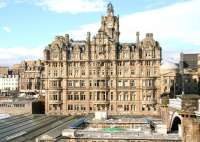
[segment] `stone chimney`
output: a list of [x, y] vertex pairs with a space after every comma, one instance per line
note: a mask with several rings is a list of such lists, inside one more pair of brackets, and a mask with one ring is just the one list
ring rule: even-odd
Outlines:
[[140, 34], [139, 32], [136, 32], [136, 43], [139, 44], [140, 40], [139, 38]]
[[146, 38], [153, 38], [153, 33], [146, 33]]
[[69, 34], [65, 34], [65, 39], [67, 44], [69, 44]]
[[150, 38], [153, 38], [153, 33], [150, 33]]
[[91, 34], [90, 32], [87, 32], [87, 40], [86, 38], [87, 42], [90, 42]]

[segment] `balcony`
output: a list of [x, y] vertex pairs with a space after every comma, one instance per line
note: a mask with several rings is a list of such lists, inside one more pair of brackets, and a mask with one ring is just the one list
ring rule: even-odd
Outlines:
[[111, 102], [108, 100], [96, 100], [92, 102], [95, 104], [109, 104]]
[[153, 100], [146, 101], [142, 101], [142, 104], [150, 105], [157, 104], [157, 101], [153, 99]]
[[60, 86], [52, 86], [51, 85], [50, 90], [59, 90], [63, 88]]
[[50, 99], [49, 104], [62, 104], [62, 100], [51, 100]]

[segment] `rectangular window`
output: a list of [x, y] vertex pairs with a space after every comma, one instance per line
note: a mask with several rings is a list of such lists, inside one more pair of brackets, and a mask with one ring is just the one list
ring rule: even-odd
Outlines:
[[111, 92], [111, 96], [110, 99], [113, 100], [113, 92]]
[[127, 87], [129, 86], [129, 84], [128, 80], [125, 80], [124, 82], [124, 86]]
[[82, 76], [85, 76], [85, 71], [83, 69], [81, 72]]
[[53, 95], [53, 100], [58, 100], [58, 99], [57, 95]]
[[133, 111], [137, 110], [135, 108], [135, 105], [131, 105], [131, 110]]
[[123, 86], [123, 81], [119, 80], [118, 83], [119, 88], [120, 87]]
[[80, 98], [80, 100], [85, 100], [85, 96], [84, 93], [81, 93]]
[[57, 87], [58, 86], [58, 82], [56, 81], [52, 81], [52, 87]]
[[68, 86], [71, 87], [73, 86], [73, 81], [71, 80], [68, 81]]
[[110, 80], [110, 86], [113, 87], [113, 80]]
[[73, 105], [69, 104], [68, 106], [68, 110], [73, 110]]
[[106, 96], [105, 92], [102, 92], [102, 96], [103, 100], [106, 100]]
[[100, 100], [100, 92], [97, 92], [97, 100]]
[[89, 86], [92, 87], [92, 81], [90, 79], [89, 84]]
[[112, 104], [110, 109], [113, 110], [113, 106]]
[[53, 73], [55, 78], [56, 76], [57, 78], [58, 74], [57, 69], [56, 71], [55, 69]]
[[124, 111], [129, 111], [129, 105], [124, 105]]
[[135, 70], [131, 70], [131, 75], [135, 75]]
[[106, 74], [105, 73], [104, 69], [103, 71], [102, 69], [102, 75]]
[[121, 73], [121, 69], [118, 70], [118, 75], [119, 75], [123, 74]]
[[92, 100], [92, 92], [90, 92], [89, 95], [89, 100]]
[[72, 94], [68, 94], [68, 100], [73, 100], [73, 95]]
[[78, 76], [79, 71], [77, 70], [75, 70], [75, 76]]
[[130, 81], [130, 86], [133, 87], [135, 87], [135, 81], [133, 80]]
[[92, 75], [92, 71], [90, 69], [89, 71], [89, 75]]
[[148, 76], [152, 75], [150, 73], [150, 69], [147, 69], [147, 76]]
[[79, 87], [79, 81], [75, 80], [77, 81], [74, 81], [74, 85], [75, 87]]
[[135, 64], [134, 60], [133, 62], [132, 60], [130, 63], [131, 66], [134, 66]]
[[110, 75], [113, 75], [113, 70], [110, 70]]
[[118, 66], [122, 66], [122, 62], [118, 62]]
[[80, 81], [81, 87], [85, 87], [85, 81], [83, 80]]
[[77, 94], [74, 95], [74, 100], [79, 100], [79, 95]]
[[135, 92], [131, 92], [131, 100], [134, 101], [136, 96], [135, 97]]

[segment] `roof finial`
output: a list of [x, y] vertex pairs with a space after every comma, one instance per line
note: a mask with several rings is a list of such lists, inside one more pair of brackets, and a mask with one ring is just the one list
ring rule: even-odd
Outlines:
[[113, 6], [111, 2], [109, 2], [107, 6], [107, 14], [110, 15], [114, 15], [114, 10]]

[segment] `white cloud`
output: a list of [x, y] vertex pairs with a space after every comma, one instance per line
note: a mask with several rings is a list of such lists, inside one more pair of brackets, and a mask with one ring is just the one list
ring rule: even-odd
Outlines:
[[[136, 37], [135, 34], [138, 31], [140, 31], [144, 38], [144, 33], [153, 32], [155, 39], [159, 41], [164, 50], [164, 56], [172, 55], [166, 53], [173, 52], [175, 57], [179, 52], [184, 51], [188, 52], [193, 51], [200, 52], [200, 50], [195, 49], [194, 46], [200, 46], [200, 11], [199, 7], [200, 3], [200, 0], [190, 0], [192, 1], [181, 2], [176, 4], [161, 8], [131, 14], [120, 17], [120, 29], [121, 35], [120, 37], [121, 41], [135, 42]], [[99, 28], [99, 24], [95, 23], [92, 24], [84, 25], [80, 26], [80, 28], [76, 30], [69, 31], [72, 36], [77, 39], [85, 38], [86, 31], [91, 31], [92, 33], [96, 33], [98, 28]], [[190, 49], [190, 47], [186, 47], [186, 42], [188, 46], [191, 45], [193, 49]]]
[[[155, 39], [159, 41], [163, 49], [164, 57], [165, 59], [166, 57], [171, 61], [179, 59], [179, 52], [183, 51], [188, 52], [200, 52], [199, 48], [195, 48], [196, 46], [200, 46], [200, 8], [199, 10], [200, 0], [191, 0], [193, 1], [188, 1], [157, 9], [140, 12], [127, 15], [120, 17], [120, 23], [121, 41], [135, 42], [136, 37], [135, 36], [136, 31], [140, 31], [142, 33], [142, 37], [144, 37], [144, 33], [150, 32], [154, 33]], [[14, 47], [16, 48], [0, 48], [0, 54], [1, 52], [0, 61], [0, 65], [17, 63], [25, 59], [37, 59], [42, 57], [44, 46], [39, 46], [41, 47], [36, 48]], [[85, 39], [88, 31], [90, 31], [93, 35], [97, 32], [100, 25], [100, 21], [97, 23], [93, 23], [85, 25], [80, 26], [78, 29], [69, 31], [67, 32], [75, 39]], [[191, 47], [186, 47], [187, 45], [191, 45]]]
[[[131, 14], [122, 18], [121, 21], [122, 39], [130, 40], [130, 35], [134, 33], [138, 30], [143, 32], [153, 32], [159, 40], [164, 41], [166, 41], [170, 39], [175, 39], [189, 42], [193, 44], [198, 44], [197, 40], [197, 36], [200, 31], [200, 11], [198, 5], [200, 5], [200, 1], [198, 0], [194, 0], [192, 1], [185, 2], [181, 3], [178, 3], [174, 5], [158, 9], [143, 12]], [[200, 37], [198, 37], [199, 41]]]
[[11, 28], [7, 26], [4, 26], [3, 29], [5, 32], [10, 33], [11, 32]]
[[43, 52], [44, 46], [42, 46], [34, 48], [31, 48], [19, 46], [17, 47], [6, 48], [2, 47], [2, 49], [0, 46], [0, 54], [1, 52], [0, 61], [0, 66], [10, 66], [14, 64], [19, 63], [23, 60], [34, 60], [41, 59], [43, 55]]
[[146, 9], [150, 9], [156, 7], [164, 6], [167, 2], [168, 1], [160, 1], [154, 0], [150, 2], [151, 3], [145, 6]]
[[177, 3], [188, 1], [191, 1], [189, 0], [175, 0], [172, 2], [165, 0], [160, 1], [162, 0], [148, 0], [147, 3], [148, 3], [145, 7], [146, 9], [150, 9], [158, 7], [156, 8], [161, 7], [168, 5], [171, 5]]
[[96, 23], [94, 23], [80, 26], [78, 29], [74, 30], [68, 31], [69, 34], [74, 40], [79, 39], [77, 40], [82, 40], [86, 39], [87, 32], [91, 32], [91, 35], [95, 35], [100, 27], [100, 22]]
[[7, 0], [0, 0], [0, 8], [6, 7], [7, 5]]
[[100, 11], [104, 10], [105, 2], [105, 0], [38, 0], [37, 5], [40, 6], [45, 9], [59, 13], [71, 13], [76, 14], [74, 13], [89, 12], [93, 12]]

